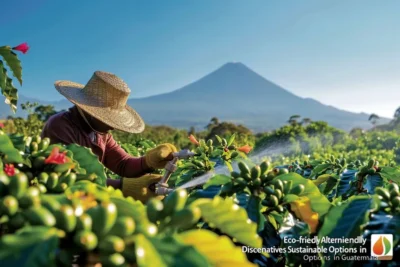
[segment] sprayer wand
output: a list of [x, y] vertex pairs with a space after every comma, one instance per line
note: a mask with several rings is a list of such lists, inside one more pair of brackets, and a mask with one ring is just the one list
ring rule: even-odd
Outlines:
[[177, 152], [173, 153], [173, 159], [166, 164], [165, 169], [166, 171], [163, 177], [155, 186], [155, 193], [158, 195], [165, 195], [173, 191], [173, 189], [169, 189], [167, 183], [173, 172], [175, 172], [177, 168], [176, 162], [180, 159], [184, 159], [197, 155], [197, 154], [187, 149]]

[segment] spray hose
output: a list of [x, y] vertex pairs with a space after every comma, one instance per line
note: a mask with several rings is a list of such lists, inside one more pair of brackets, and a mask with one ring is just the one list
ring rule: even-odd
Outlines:
[[162, 179], [157, 183], [150, 185], [149, 188], [151, 190], [157, 195], [164, 195], [168, 194], [174, 190], [175, 189], [172, 189], [168, 188], [168, 181], [172, 174], [174, 172], [178, 169], [176, 164], [179, 159], [186, 159], [197, 155], [197, 154], [187, 149], [177, 152], [173, 153], [173, 159], [166, 164], [165, 169], [166, 171]]

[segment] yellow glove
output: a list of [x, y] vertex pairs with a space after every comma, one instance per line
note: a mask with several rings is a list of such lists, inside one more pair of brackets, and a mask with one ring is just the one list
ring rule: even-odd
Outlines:
[[177, 150], [175, 146], [171, 144], [167, 143], [158, 146], [148, 151], [147, 152], [145, 156], [146, 165], [151, 168], [156, 169], [160, 169], [164, 168], [167, 162], [171, 160], [172, 160], [172, 153], [177, 152]]
[[154, 183], [158, 183], [162, 179], [161, 175], [152, 174], [148, 174], [142, 176], [138, 178], [122, 178], [122, 191], [125, 197], [131, 196], [133, 199], [138, 200], [145, 204], [149, 199], [155, 197], [161, 200], [165, 196], [159, 196], [154, 193], [156, 192], [151, 191], [148, 187]]

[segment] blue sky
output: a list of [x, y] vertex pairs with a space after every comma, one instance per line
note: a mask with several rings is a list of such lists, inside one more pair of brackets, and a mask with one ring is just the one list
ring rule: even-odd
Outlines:
[[52, 84], [57, 80], [70, 80], [85, 84], [95, 70], [103, 70], [115, 73], [128, 83], [132, 91], [132, 97], [142, 97], [172, 91], [198, 79], [228, 62], [237, 61], [241, 62], [268, 79], [303, 97], [312, 97], [326, 104], [353, 111], [363, 111], [391, 117], [400, 103], [400, 8], [400, 1], [394, 0], [377, 1], [361, 0], [324, 1], [316, 0], [288, 1], [270, 0], [225, 0], [177, 1], [102, 0], [69, 1], [53, 0], [2, 0], [0, 22], [0, 45], [15, 45], [27, 41], [31, 49], [26, 55], [22, 55], [24, 84], [19, 93], [24, 95], [55, 100], [62, 99]]

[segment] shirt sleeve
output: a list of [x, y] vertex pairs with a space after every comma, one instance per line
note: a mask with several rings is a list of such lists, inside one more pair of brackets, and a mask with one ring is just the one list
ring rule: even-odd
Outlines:
[[42, 131], [41, 135], [42, 139], [46, 137], [50, 139], [51, 144], [61, 143], [67, 145], [73, 143], [79, 143], [78, 138], [72, 124], [67, 120], [61, 116], [55, 116], [47, 121]]
[[145, 159], [141, 157], [133, 157], [124, 151], [113, 138], [111, 134], [107, 141], [105, 153], [105, 158], [104, 165], [109, 169], [115, 173], [123, 177], [131, 178], [135, 178], [143, 175], [148, 171], [143, 169], [141, 161]]

